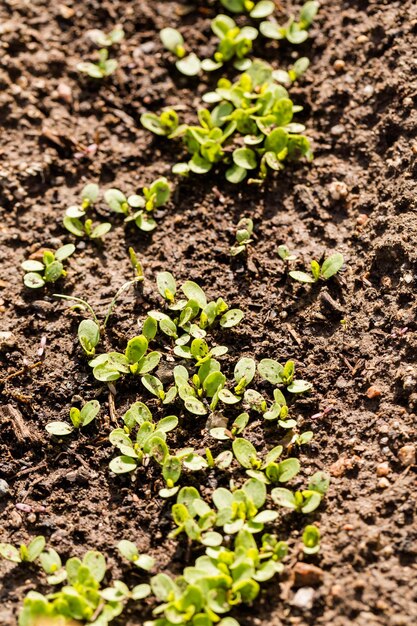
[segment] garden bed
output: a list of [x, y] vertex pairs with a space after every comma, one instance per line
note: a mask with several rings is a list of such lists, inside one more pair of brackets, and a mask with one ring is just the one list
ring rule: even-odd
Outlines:
[[[415, 192], [416, 118], [412, 72], [415, 67], [416, 10], [411, 1], [324, 1], [307, 40], [296, 51], [310, 58], [310, 69], [291, 91], [295, 103], [305, 106], [300, 116], [316, 155], [311, 164], [300, 162], [267, 179], [263, 187], [229, 184], [219, 172], [177, 181], [171, 202], [156, 212], [157, 229], [149, 235], [117, 221], [102, 243], [76, 240], [61, 227], [64, 210], [76, 202], [87, 181], [134, 191], [161, 175], [174, 180], [170, 167], [177, 162], [180, 145], [152, 135], [139, 124], [142, 112], [182, 104], [180, 114], [189, 122], [214, 79], [186, 78], [175, 71], [157, 36], [163, 26], [180, 26], [189, 46], [210, 53], [207, 37], [214, 7], [191, 10], [179, 2], [95, 1], [57, 3], [4, 0], [1, 7], [0, 112], [2, 133], [0, 254], [3, 268], [0, 283], [1, 346], [0, 475], [10, 487], [0, 499], [1, 540], [16, 544], [42, 534], [66, 558], [93, 549], [105, 553], [113, 577], [137, 584], [148, 578], [121, 562], [114, 544], [128, 538], [157, 560], [157, 570], [178, 574], [202, 552], [190, 550], [185, 540], [169, 539], [171, 503], [157, 496], [164, 482], [156, 469], [141, 469], [133, 486], [129, 477], [109, 474], [108, 464], [113, 454], [107, 435], [130, 404], [140, 398], [158, 411], [156, 401], [129, 379], [118, 383], [113, 409], [106, 384], [96, 382], [75, 338], [81, 314], [51, 295], [56, 292], [87, 299], [94, 309], [103, 314], [117, 289], [133, 277], [127, 249], [132, 245], [144, 266], [145, 282], [122, 296], [109, 322], [105, 349], [122, 349], [148, 311], [161, 305], [154, 281], [158, 271], [171, 271], [178, 281], [195, 280], [212, 299], [221, 296], [245, 313], [243, 322], [220, 340], [230, 347], [226, 363], [244, 356], [295, 360], [300, 376], [314, 384], [313, 392], [292, 401], [292, 412], [302, 430], [313, 430], [313, 442], [298, 452], [305, 476], [324, 469], [331, 475], [330, 489], [320, 508], [307, 519], [321, 528], [321, 552], [306, 562], [320, 569], [297, 570], [297, 555], [288, 561], [283, 575], [267, 583], [254, 605], [232, 612], [242, 625], [409, 626], [417, 612], [415, 590], [417, 543], [415, 520], [415, 413], [417, 405], [416, 332], [417, 212]], [[76, 246], [65, 281], [45, 290], [35, 291], [24, 288], [20, 263], [41, 247], [55, 248], [74, 239]], [[119, 69], [104, 82], [94, 82], [76, 72], [76, 63], [89, 56], [88, 28], [109, 29], [120, 22], [127, 33], [118, 53]], [[0, 624], [15, 624], [24, 597], [30, 589], [48, 590], [38, 569], [0, 561]], [[283, 243], [298, 256], [297, 269], [338, 250], [344, 255], [345, 269], [330, 281], [311, 286], [293, 282], [276, 249]], [[86, 433], [58, 443], [44, 430], [47, 423], [68, 418], [69, 405], [95, 397], [102, 403], [101, 417]], [[201, 449], [211, 444], [204, 419], [188, 414], [182, 419], [177, 443]], [[252, 217], [255, 233], [247, 255], [229, 257], [240, 217]], [[117, 624], [138, 625], [152, 618], [152, 600], [130, 605]], [[259, 448], [280, 442], [275, 432], [256, 421], [248, 432]], [[283, 515], [282, 525], [294, 549], [306, 520]], [[189, 480], [206, 495], [223, 481], [214, 471], [209, 478], [196, 474]], [[314, 587], [311, 605], [294, 600], [297, 588]], [[279, 48], [271, 44], [254, 50], [274, 64]], [[280, 59], [290, 63], [292, 48], [284, 46]], [[47, 342], [42, 360], [37, 355], [43, 336]], [[287, 15], [295, 6], [282, 2]]]

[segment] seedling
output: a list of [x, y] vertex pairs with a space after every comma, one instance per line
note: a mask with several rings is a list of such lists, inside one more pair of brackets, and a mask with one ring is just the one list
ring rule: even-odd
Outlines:
[[336, 274], [342, 268], [344, 261], [342, 254], [336, 253], [325, 259], [321, 266], [316, 260], [311, 261], [311, 274], [300, 271], [290, 271], [289, 275], [295, 280], [302, 283], [308, 283], [312, 284], [317, 282], [321, 279], [326, 281]]
[[251, 237], [253, 233], [253, 223], [252, 219], [248, 218], [244, 218], [239, 221], [237, 226], [236, 237], [236, 241], [234, 245], [230, 248], [230, 252], [231, 256], [236, 256], [242, 253], [247, 251], [247, 247], [252, 241]]
[[[146, 458], [152, 458], [158, 463], [163, 466], [169, 455], [169, 449], [166, 443], [166, 433], [174, 430], [178, 423], [177, 416], [168, 416], [155, 424], [150, 411], [146, 405], [137, 401], [124, 415], [125, 427], [113, 430], [109, 437], [110, 442], [119, 449], [122, 455], [114, 458], [110, 463], [110, 470], [117, 474], [132, 472], [140, 465], [145, 463]], [[135, 441], [132, 440], [132, 434], [137, 429]], [[171, 477], [171, 487], [174, 482]]]
[[[169, 133], [169, 138], [174, 139], [180, 136], [191, 157], [188, 162], [177, 163], [173, 168], [173, 172], [185, 176], [192, 172], [196, 174], [207, 174], [217, 163], [224, 162], [229, 166], [226, 172], [226, 179], [235, 184], [242, 182], [254, 170], [258, 170], [258, 178], [250, 178], [248, 182], [261, 183], [266, 177], [269, 169], [277, 171], [283, 169], [285, 161], [295, 161], [305, 157], [309, 160], [312, 156], [309, 141], [303, 134], [305, 127], [293, 121], [293, 115], [302, 108], [294, 105], [285, 88], [277, 83], [273, 70], [268, 64], [256, 60], [234, 83], [222, 78], [218, 83], [217, 89], [204, 95], [202, 100], [211, 105], [216, 105], [212, 110], [202, 109], [198, 111], [199, 125], [191, 126], [184, 124], [177, 126], [175, 131]], [[148, 124], [150, 118], [145, 118], [147, 127], [158, 134], [162, 134], [161, 124], [153, 119], [154, 124]]]
[[312, 389], [312, 384], [300, 379], [295, 379], [295, 365], [294, 361], [288, 361], [283, 365], [272, 359], [262, 359], [258, 365], [258, 372], [263, 379], [266, 380], [275, 385], [281, 384], [285, 385], [288, 391], [295, 394], [300, 393], [304, 393]]
[[319, 505], [329, 486], [329, 479], [324, 472], [317, 472], [311, 477], [307, 490], [293, 492], [283, 488], [276, 488], [271, 491], [271, 496], [275, 503], [283, 507], [288, 508], [306, 514], [313, 512]]
[[304, 530], [302, 537], [303, 545], [303, 549], [304, 553], [308, 555], [312, 555], [318, 553], [320, 549], [320, 531], [316, 526], [312, 525], [307, 525]]
[[155, 559], [145, 554], [140, 554], [136, 546], [133, 542], [126, 540], [121, 540], [117, 545], [118, 550], [122, 556], [139, 568], [146, 571], [151, 571], [154, 567], [155, 563]]
[[68, 273], [64, 270], [63, 261], [73, 254], [76, 247], [72, 244], [67, 244], [58, 249], [56, 252], [48, 249], [43, 250], [42, 261], [28, 259], [20, 265], [26, 273], [24, 277], [24, 283], [26, 287], [33, 289], [41, 288], [48, 283], [54, 283], [62, 277], [65, 277]]
[[286, 245], [282, 244], [282, 245], [278, 246], [277, 250], [280, 257], [284, 262], [289, 262], [297, 259], [297, 256], [291, 253], [289, 249]]
[[75, 620], [79, 622], [95, 624], [97, 626], [105, 626], [121, 613], [123, 609], [123, 602], [113, 598], [108, 601], [99, 587], [106, 573], [106, 560], [100, 552], [88, 551], [82, 561], [75, 557], [67, 560], [63, 579], [58, 582], [66, 581], [65, 585], [59, 590], [45, 596], [35, 591], [30, 591], [25, 598], [22, 611], [19, 617], [19, 626], [31, 626], [42, 621], [62, 623]]
[[254, 2], [251, 0], [220, 0], [222, 5], [228, 10], [234, 13], [241, 13], [248, 12], [250, 16], [255, 19], [262, 19], [273, 13], [275, 9], [275, 3], [271, 0], [261, 0], [258, 2]]
[[184, 45], [184, 39], [179, 31], [173, 28], [168, 27], [161, 30], [160, 33], [160, 38], [163, 45], [166, 49], [175, 55], [178, 59], [182, 59], [186, 55], [186, 51]]
[[107, 34], [99, 29], [93, 29], [88, 32], [88, 36], [95, 45], [100, 48], [105, 48], [110, 47], [113, 45], [121, 43], [123, 41], [125, 34], [123, 29], [119, 27], [116, 27]]
[[141, 115], [140, 121], [145, 128], [157, 135], [170, 137], [173, 136], [179, 126], [178, 115], [173, 109], [165, 109], [159, 116], [152, 113], [145, 113]]
[[45, 538], [42, 536], [37, 536], [28, 544], [22, 544], [17, 548], [11, 544], [4, 543], [0, 543], [0, 557], [15, 563], [29, 562], [33, 562], [38, 559], [45, 547]]
[[301, 9], [300, 16], [297, 22], [293, 15], [284, 26], [280, 26], [276, 21], [269, 21], [261, 22], [260, 27], [260, 31], [264, 37], [276, 40], [286, 39], [293, 44], [302, 44], [308, 37], [308, 30], [312, 23], [319, 9], [319, 3], [314, 0], [312, 0], [305, 3]]
[[[66, 211], [63, 221], [64, 227], [70, 232], [78, 237], [86, 236], [92, 239], [100, 239], [111, 230], [111, 223], [102, 223], [93, 227], [93, 220], [86, 218], [87, 210], [94, 206], [99, 196], [99, 188], [97, 184], [91, 183], [85, 186], [81, 193], [81, 204], [70, 206]], [[83, 217], [86, 220], [82, 221]]]
[[98, 63], [88, 62], [81, 62], [77, 64], [77, 69], [79, 72], [87, 74], [89, 77], [101, 79], [110, 75], [117, 69], [118, 63], [116, 59], [109, 58], [109, 53], [107, 48], [101, 48], [98, 52]]
[[234, 59], [234, 68], [243, 71], [249, 68], [251, 64], [250, 59], [246, 58], [252, 49], [252, 42], [258, 37], [258, 30], [250, 26], [239, 28], [234, 20], [228, 16], [220, 14], [215, 17], [211, 23], [212, 32], [220, 39], [218, 47], [214, 55], [214, 59], [204, 59], [201, 63], [201, 67], [206, 71], [213, 71], [219, 69], [224, 63]]
[[95, 399], [84, 404], [81, 410], [76, 407], [72, 407], [69, 414], [71, 423], [58, 421], [52, 422], [46, 425], [46, 430], [51, 434], [59, 437], [68, 435], [81, 428], [86, 426], [96, 418], [100, 410], [100, 403]]
[[216, 513], [211, 509], [207, 503], [202, 500], [197, 490], [193, 487], [184, 487], [178, 492], [177, 501], [172, 507], [172, 518], [177, 527], [175, 531], [171, 532], [170, 537], [175, 537], [184, 532], [191, 540], [199, 542], [207, 546], [216, 546], [221, 545], [223, 538], [221, 534], [211, 530], [215, 524], [216, 518]]
[[244, 529], [252, 533], [262, 532], [264, 524], [274, 521], [278, 516], [278, 512], [267, 509], [259, 511], [264, 505], [266, 498], [266, 487], [264, 483], [254, 478], [251, 478], [245, 482], [241, 488], [234, 491], [230, 491], [222, 487], [217, 489], [213, 492], [212, 499], [217, 509], [216, 526], [222, 527], [225, 534], [234, 534]]
[[294, 458], [288, 458], [278, 463], [275, 462], [282, 455], [283, 447], [279, 445], [275, 447], [267, 453], [264, 459], [260, 459], [253, 444], [244, 438], [238, 438], [233, 441], [232, 447], [235, 456], [241, 466], [247, 469], [247, 474], [252, 477], [266, 484], [281, 482], [287, 482], [296, 476], [300, 470], [300, 464], [298, 459]]
[[149, 187], [142, 187], [143, 196], [136, 194], [126, 197], [123, 192], [115, 188], [111, 188], [105, 192], [104, 198], [110, 209], [115, 212], [125, 215], [125, 222], [129, 222], [134, 221], [137, 227], [141, 230], [147, 232], [154, 230], [157, 225], [155, 221], [150, 215], [153, 210], [163, 205], [169, 200], [171, 191], [168, 181], [164, 178], [160, 178], [152, 182]]

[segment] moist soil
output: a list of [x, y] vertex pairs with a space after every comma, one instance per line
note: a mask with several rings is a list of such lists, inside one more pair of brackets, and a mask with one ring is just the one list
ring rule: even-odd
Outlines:
[[[331, 487], [320, 509], [306, 519], [283, 513], [278, 531], [292, 546], [285, 574], [267, 585], [253, 606], [234, 612], [242, 625], [411, 626], [417, 618], [416, 578], [415, 427], [417, 400], [416, 336], [417, 210], [415, 187], [416, 123], [416, 7], [412, 1], [324, 0], [308, 40], [296, 52], [312, 59], [308, 72], [291, 91], [314, 147], [315, 161], [291, 166], [260, 188], [226, 183], [221, 172], [177, 182], [172, 202], [157, 212], [158, 229], [146, 235], [111, 218], [114, 226], [102, 245], [76, 240], [77, 252], [68, 262], [68, 278], [49, 289], [31, 292], [22, 285], [21, 261], [43, 247], [55, 248], [73, 239], [62, 227], [63, 211], [77, 200], [85, 182], [98, 182], [102, 188], [116, 186], [132, 194], [158, 176], [169, 174], [181, 148], [141, 128], [139, 114], [171, 104], [187, 122], [193, 120], [202, 95], [216, 78], [188, 79], [177, 73], [159, 41], [158, 31], [167, 25], [180, 27], [189, 46], [204, 56], [214, 50], [208, 22], [217, 12], [211, 3], [131, 0], [54, 2], [5, 0], [1, 2], [0, 112], [1, 126], [0, 318], [1, 342], [0, 477], [9, 483], [9, 492], [0, 497], [1, 540], [19, 543], [41, 533], [65, 558], [93, 548], [105, 552], [113, 579], [123, 577], [130, 585], [148, 579], [121, 562], [114, 545], [124, 537], [157, 559], [158, 570], [177, 574], [198, 555], [183, 541], [166, 538], [172, 528], [170, 504], [156, 495], [163, 484], [158, 469], [140, 469], [135, 481], [109, 474], [108, 463], [113, 454], [107, 435], [133, 401], [145, 400], [158, 417], [160, 410], [150, 396], [131, 379], [119, 383], [111, 412], [108, 387], [95, 381], [75, 338], [82, 314], [52, 296], [55, 291], [84, 298], [102, 315], [117, 289], [133, 276], [126, 250], [132, 245], [142, 260], [147, 281], [140, 288], [125, 292], [112, 317], [105, 340], [107, 349], [120, 349], [137, 331], [146, 311], [161, 304], [155, 288], [155, 274], [162, 270], [173, 271], [178, 281], [195, 280], [214, 298], [220, 296], [246, 312], [242, 325], [218, 338], [229, 346], [226, 369], [242, 355], [295, 360], [301, 377], [314, 382], [314, 393], [293, 401], [291, 410], [301, 429], [314, 431], [314, 441], [299, 451], [304, 478], [318, 469], [331, 473]], [[94, 50], [85, 32], [90, 28], [110, 29], [116, 23], [122, 24], [127, 36], [115, 54], [120, 66], [114, 75], [99, 83], [81, 76], [74, 67]], [[0, 562], [0, 625], [15, 624], [23, 597], [30, 589], [47, 590], [36, 567]], [[337, 250], [345, 256], [344, 271], [326, 283], [307, 288], [291, 280], [276, 248], [284, 242], [299, 258], [293, 266], [303, 270], [311, 260]], [[44, 430], [49, 421], [67, 418], [70, 404], [96, 397], [102, 404], [101, 418], [81, 435], [55, 442]], [[323, 536], [319, 555], [305, 560], [316, 567], [312, 580], [294, 573], [295, 562], [304, 560], [297, 544], [305, 522], [316, 522]], [[213, 446], [203, 419], [178, 413], [181, 417], [177, 445]], [[254, 219], [255, 236], [246, 256], [231, 259], [229, 253], [238, 220], [244, 216]], [[271, 43], [254, 51], [276, 65], [291, 63], [294, 47]], [[151, 618], [152, 600], [129, 607], [118, 625], [136, 626]], [[260, 446], [279, 442], [280, 434], [254, 420], [247, 436]], [[214, 472], [188, 477], [206, 495], [226, 478]], [[298, 586], [314, 586], [312, 607], [293, 600]], [[278, 8], [283, 16], [298, 7], [284, 1]], [[43, 336], [47, 345], [43, 359], [36, 356]]]

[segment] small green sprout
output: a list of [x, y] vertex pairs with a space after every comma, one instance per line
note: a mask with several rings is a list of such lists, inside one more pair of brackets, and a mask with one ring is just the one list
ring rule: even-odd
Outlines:
[[171, 27], [167, 27], [160, 31], [160, 38], [163, 45], [166, 49], [175, 55], [178, 59], [182, 59], [186, 55], [186, 51], [184, 45], [184, 39], [179, 31]]
[[[93, 220], [86, 218], [87, 210], [93, 207], [97, 200], [99, 195], [99, 188], [97, 184], [91, 183], [85, 186], [81, 193], [81, 204], [71, 206], [67, 209], [63, 220], [63, 224], [66, 229], [77, 237], [87, 236], [91, 239], [100, 239], [106, 235], [111, 229], [111, 223], [102, 223], [93, 227]], [[84, 222], [81, 220], [85, 218]]]
[[275, 520], [278, 516], [278, 512], [267, 509], [259, 510], [264, 506], [266, 498], [266, 487], [264, 483], [254, 478], [250, 478], [243, 484], [241, 488], [234, 491], [230, 491], [221, 487], [214, 491], [212, 497], [214, 503], [217, 509], [216, 526], [221, 526], [226, 534], [234, 534], [244, 529], [252, 533], [262, 532], [265, 523], [269, 523]]
[[26, 273], [24, 277], [24, 283], [26, 287], [33, 289], [41, 288], [48, 283], [54, 283], [62, 277], [65, 277], [68, 273], [64, 270], [63, 261], [73, 254], [76, 247], [72, 244], [66, 244], [54, 252], [48, 249], [43, 250], [43, 254], [42, 261], [34, 260], [26, 260], [20, 265]]
[[247, 247], [252, 241], [251, 237], [253, 233], [253, 223], [252, 219], [248, 218], [242, 218], [238, 223], [237, 227], [236, 236], [236, 241], [234, 245], [230, 248], [230, 252], [231, 256], [236, 256], [242, 253], [247, 251]]
[[72, 407], [69, 414], [71, 423], [59, 421], [52, 422], [46, 425], [47, 432], [55, 436], [61, 437], [68, 435], [81, 428], [86, 426], [96, 418], [100, 410], [100, 403], [95, 399], [84, 404], [81, 410], [76, 407]]
[[320, 531], [316, 526], [312, 525], [307, 525], [304, 530], [302, 537], [303, 545], [303, 549], [304, 553], [308, 555], [312, 555], [318, 553], [320, 549]]
[[171, 188], [167, 179], [162, 177], [152, 182], [150, 186], [142, 189], [143, 195], [133, 194], [127, 197], [119, 189], [113, 188], [107, 190], [104, 195], [104, 199], [112, 211], [125, 215], [125, 223], [134, 221], [137, 227], [142, 231], [149, 232], [155, 229], [157, 225], [150, 213], [155, 209], [163, 205], [169, 200], [171, 192]]
[[308, 37], [308, 30], [315, 18], [319, 8], [319, 3], [314, 0], [310, 0], [303, 5], [301, 10], [299, 20], [295, 20], [294, 15], [290, 18], [286, 25], [281, 26], [275, 21], [269, 21], [261, 22], [260, 27], [260, 31], [264, 37], [276, 40], [286, 39], [293, 44], [302, 44]]
[[173, 505], [171, 511], [173, 520], [177, 527], [174, 531], [170, 533], [170, 537], [175, 537], [184, 532], [191, 540], [199, 542], [207, 546], [217, 546], [221, 545], [223, 538], [221, 534], [212, 530], [216, 520], [216, 513], [211, 509], [207, 503], [202, 500], [197, 490], [193, 487], [183, 487], [178, 493], [176, 504]]
[[289, 86], [301, 77], [307, 70], [310, 64], [309, 58], [305, 57], [300, 57], [287, 71], [283, 70], [275, 70], [273, 73], [275, 79], [280, 83], [286, 86]]
[[[123, 607], [122, 598], [111, 597], [108, 601], [105, 593], [99, 587], [106, 574], [106, 562], [104, 557], [100, 552], [88, 551], [84, 556], [82, 561], [75, 557], [68, 559], [63, 573], [58, 580], [47, 580], [52, 584], [66, 583], [62, 588], [46, 596], [31, 590], [24, 599], [23, 609], [19, 617], [19, 626], [32, 626], [41, 622], [62, 623], [75, 620], [79, 623], [93, 623], [97, 626], [106, 626], [116, 617], [121, 614]], [[45, 570], [51, 569], [49, 562]], [[55, 565], [59, 565], [56, 558]]]
[[155, 564], [155, 559], [145, 554], [140, 554], [136, 546], [133, 542], [126, 540], [122, 540], [116, 545], [121, 555], [137, 567], [146, 571], [152, 570]]
[[293, 261], [297, 259], [297, 256], [291, 253], [289, 249], [286, 245], [282, 244], [283, 245], [278, 246], [277, 250], [280, 257], [284, 262], [288, 262]]
[[321, 266], [316, 260], [311, 261], [311, 274], [307, 274], [306, 272], [298, 271], [290, 271], [289, 274], [292, 278], [298, 282], [312, 284], [317, 282], [321, 279], [326, 281], [336, 274], [342, 268], [344, 261], [342, 254], [336, 253], [325, 259]]
[[254, 2], [251, 0], [220, 0], [222, 5], [228, 10], [234, 13], [239, 13], [248, 12], [250, 16], [255, 19], [262, 19], [273, 13], [275, 9], [275, 3], [271, 0], [261, 0], [258, 2]]
[[101, 48], [98, 52], [98, 59], [97, 63], [89, 62], [81, 62], [77, 64], [77, 69], [79, 72], [87, 74], [90, 78], [97, 78], [101, 79], [110, 75], [117, 69], [118, 63], [116, 59], [109, 59], [109, 53], [107, 48]]
[[119, 27], [116, 27], [107, 34], [102, 31], [98, 29], [93, 29], [88, 32], [88, 36], [95, 45], [100, 48], [105, 48], [110, 47], [113, 45], [121, 43], [123, 41], [125, 34], [123, 29]]
[[206, 59], [201, 62], [201, 67], [206, 71], [213, 71], [219, 69], [224, 63], [234, 59], [234, 67], [241, 71], [247, 70], [251, 64], [250, 59], [246, 58], [252, 49], [252, 42], [258, 37], [258, 30], [250, 26], [239, 28], [234, 20], [228, 16], [220, 14], [215, 17], [211, 23], [212, 32], [220, 39], [218, 47], [214, 55], [214, 59]]
[[295, 364], [293, 360], [288, 361], [283, 365], [272, 359], [262, 359], [258, 365], [258, 372], [263, 379], [275, 385], [282, 384], [286, 386], [287, 390], [291, 393], [304, 393], [312, 389], [312, 384], [300, 379], [295, 379]]
[[145, 113], [141, 115], [140, 121], [145, 128], [157, 135], [163, 136], [172, 137], [177, 130], [179, 125], [178, 114], [172, 109], [165, 109], [159, 116], [152, 113]]
[[[140, 465], [145, 463], [146, 458], [152, 458], [162, 467], [169, 456], [169, 449], [166, 443], [166, 433], [176, 428], [178, 421], [177, 416], [167, 416], [157, 423], [153, 422], [152, 414], [146, 405], [140, 402], [135, 402], [124, 416], [125, 427], [113, 430], [108, 439], [122, 454], [111, 461], [109, 466], [111, 471], [117, 474], [132, 472]], [[136, 439], [132, 440], [132, 435], [137, 428]], [[171, 482], [169, 486], [173, 486], [173, 481], [170, 475]]]
[[29, 562], [34, 562], [39, 558], [45, 546], [45, 538], [42, 536], [37, 536], [28, 544], [22, 544], [17, 548], [11, 544], [4, 543], [0, 543], [0, 556], [6, 560], [16, 563]]
[[253, 444], [244, 438], [238, 438], [233, 441], [232, 447], [234, 454], [241, 466], [247, 469], [247, 474], [252, 477], [266, 484], [281, 482], [287, 482], [296, 476], [300, 470], [300, 463], [298, 459], [294, 458], [288, 458], [278, 463], [276, 461], [282, 453], [283, 447], [279, 445], [275, 447], [267, 453], [264, 459], [260, 459]]
[[293, 115], [303, 108], [293, 103], [284, 87], [277, 82], [272, 67], [260, 61], [256, 61], [233, 83], [223, 78], [219, 80], [215, 91], [204, 94], [203, 101], [215, 107], [211, 110], [201, 108], [198, 112], [199, 125], [175, 124], [175, 130], [165, 129], [157, 116], [144, 118], [145, 126], [158, 134], [167, 134], [170, 139], [181, 138], [190, 156], [188, 162], [179, 162], [173, 168], [174, 173], [185, 176], [191, 173], [205, 175], [221, 162], [227, 164], [226, 178], [230, 183], [239, 184], [257, 169], [257, 177], [247, 179], [251, 183], [261, 184], [270, 170], [281, 171], [284, 167], [284, 162], [296, 161], [305, 156], [309, 161], [313, 158], [309, 141], [303, 133], [305, 129], [304, 125], [293, 121]]
[[323, 472], [316, 472], [311, 478], [307, 489], [302, 491], [297, 491], [294, 493], [287, 489], [281, 488], [274, 488], [270, 494], [275, 503], [283, 507], [288, 508], [306, 514], [313, 512], [320, 504], [323, 497], [327, 491], [329, 486], [329, 477]]

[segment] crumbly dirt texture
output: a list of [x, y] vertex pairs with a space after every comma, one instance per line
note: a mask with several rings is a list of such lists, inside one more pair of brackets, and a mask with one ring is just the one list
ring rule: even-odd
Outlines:
[[[313, 443], [299, 451], [304, 477], [321, 468], [332, 474], [331, 488], [320, 509], [306, 519], [282, 515], [283, 539], [289, 528], [292, 553], [284, 576], [267, 585], [253, 607], [235, 612], [242, 626], [411, 626], [417, 619], [417, 558], [415, 432], [417, 400], [416, 329], [417, 237], [416, 166], [416, 54], [417, 10], [412, 0], [324, 0], [308, 41], [295, 51], [312, 59], [307, 75], [290, 91], [295, 101], [305, 106], [301, 115], [314, 146], [314, 163], [291, 166], [260, 188], [228, 185], [221, 172], [177, 182], [172, 201], [157, 213], [158, 229], [148, 236], [111, 217], [114, 227], [101, 246], [77, 241], [77, 253], [68, 261], [69, 277], [51, 289], [30, 292], [22, 285], [21, 261], [42, 247], [54, 248], [73, 239], [62, 227], [64, 208], [77, 202], [84, 183], [96, 181], [104, 189], [115, 185], [131, 194], [160, 175], [169, 176], [180, 147], [144, 131], [139, 122], [140, 113], [172, 104], [186, 120], [192, 120], [201, 97], [216, 79], [187, 79], [177, 73], [159, 41], [158, 30], [168, 25], [180, 27], [189, 45], [203, 56], [214, 50], [208, 23], [217, 12], [213, 3], [130, 0], [43, 1], [3, 0], [0, 7], [0, 119], [2, 127], [0, 177], [0, 330], [9, 333], [1, 341], [0, 476], [9, 483], [10, 492], [0, 497], [0, 540], [18, 543], [41, 533], [63, 556], [80, 555], [88, 548], [105, 552], [113, 579], [122, 576], [130, 585], [147, 579], [120, 560], [114, 547], [121, 538], [131, 539], [157, 559], [159, 571], [177, 573], [197, 556], [183, 541], [170, 540], [170, 505], [156, 495], [163, 485], [158, 471], [140, 470], [133, 485], [129, 478], [110, 476], [107, 466], [113, 450], [107, 440], [111, 424], [107, 387], [96, 383], [75, 339], [81, 315], [51, 295], [56, 291], [85, 298], [102, 313], [118, 288], [133, 276], [126, 251], [133, 245], [143, 262], [146, 278], [143, 288], [126, 292], [111, 319], [105, 347], [117, 349], [138, 332], [137, 319], [160, 303], [154, 288], [156, 271], [173, 271], [178, 281], [195, 280], [213, 297], [222, 296], [245, 311], [244, 323], [221, 339], [230, 346], [230, 364], [242, 355], [295, 360], [301, 377], [314, 382], [314, 393], [293, 402], [292, 411], [302, 429], [315, 431]], [[113, 76], [99, 83], [81, 76], [74, 67], [94, 51], [85, 33], [90, 27], [107, 29], [122, 23], [127, 37], [115, 54], [120, 66]], [[16, 566], [0, 561], [0, 625], [15, 624], [23, 596], [31, 589], [47, 590], [36, 567]], [[337, 250], [345, 256], [345, 270], [336, 278], [313, 289], [291, 281], [276, 248], [284, 242], [300, 258], [295, 267], [303, 269], [310, 260]], [[308, 520], [319, 525], [322, 536], [321, 553], [307, 561], [317, 566], [312, 607], [299, 608], [294, 599], [299, 581], [293, 576], [300, 530]], [[49, 421], [67, 418], [70, 404], [81, 399], [98, 398], [103, 406], [99, 422], [64, 443], [55, 443], [43, 428]], [[247, 258], [229, 258], [236, 224], [243, 215], [253, 217], [256, 233]], [[210, 441], [203, 420], [182, 416], [178, 442], [202, 449]], [[155, 403], [132, 380], [118, 384], [114, 410], [119, 418], [133, 400], [145, 400], [158, 413]], [[135, 626], [151, 618], [152, 601], [130, 606], [118, 625]], [[254, 50], [275, 64], [291, 62], [292, 46], [269, 44]], [[257, 444], [279, 442], [279, 434], [255, 422], [247, 434]], [[204, 482], [203, 495], [223, 480], [215, 472], [208, 477], [194, 475], [189, 482]], [[44, 363], [28, 371], [23, 365], [36, 363], [41, 338], [47, 339]], [[276, 4], [284, 17], [299, 5], [283, 1]], [[85, 150], [96, 143], [95, 154]]]

